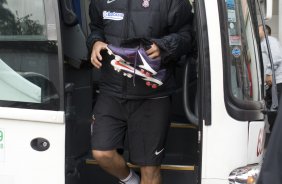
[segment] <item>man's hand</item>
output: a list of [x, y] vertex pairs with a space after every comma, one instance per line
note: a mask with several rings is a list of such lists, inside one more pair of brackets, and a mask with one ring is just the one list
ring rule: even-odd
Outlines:
[[268, 86], [271, 86], [272, 84], [272, 75], [266, 75], [265, 81]]
[[150, 46], [152, 47], [146, 51], [147, 55], [152, 59], [154, 59], [160, 56], [160, 50], [158, 46], [154, 43]]
[[93, 46], [91, 56], [91, 62], [95, 67], [99, 69], [102, 65], [102, 63], [100, 62], [102, 59], [102, 57], [100, 53], [101, 51], [102, 50], [107, 48], [107, 44], [103, 42], [99, 41], [97, 41]]

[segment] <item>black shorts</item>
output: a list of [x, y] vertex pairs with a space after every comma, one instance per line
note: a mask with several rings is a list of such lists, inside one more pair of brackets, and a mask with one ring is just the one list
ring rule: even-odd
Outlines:
[[93, 113], [93, 123], [91, 127], [91, 141], [93, 150], [102, 150], [100, 151], [112, 150], [120, 148], [124, 148], [124, 144], [125, 136], [127, 136], [129, 153], [129, 161], [133, 164], [144, 166], [156, 166], [160, 165], [165, 152], [164, 147], [170, 123], [171, 105], [171, 101], [169, 97], [154, 99], [131, 100], [121, 99], [116, 97], [103, 95], [99, 95]]

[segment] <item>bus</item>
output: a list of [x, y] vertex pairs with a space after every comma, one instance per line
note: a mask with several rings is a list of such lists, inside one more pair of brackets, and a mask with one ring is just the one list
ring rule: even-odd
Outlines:
[[[90, 132], [92, 110], [99, 92], [99, 70], [95, 69], [90, 63], [85, 41], [90, 32], [88, 12], [90, 0], [0, 0], [0, 184], [107, 184], [118, 183], [117, 179], [104, 172], [91, 155]], [[259, 17], [258, 0], [190, 0], [193, 6], [195, 38], [195, 52], [183, 57], [175, 73], [179, 89], [172, 97], [172, 118], [167, 140], [165, 157], [161, 167], [164, 184], [233, 184], [237, 183], [254, 184], [258, 176], [264, 152], [265, 126], [265, 113], [263, 68], [258, 31]], [[119, 152], [128, 160], [127, 146]], [[139, 167], [128, 162], [129, 166], [138, 172]]]

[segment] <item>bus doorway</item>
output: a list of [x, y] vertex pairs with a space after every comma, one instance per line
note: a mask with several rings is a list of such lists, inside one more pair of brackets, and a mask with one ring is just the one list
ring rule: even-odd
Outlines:
[[[73, 83], [74, 87], [72, 95], [72, 105], [76, 111], [73, 122], [65, 125], [74, 131], [67, 132], [67, 146], [71, 152], [67, 154], [70, 162], [69, 166], [77, 166], [66, 170], [70, 172], [66, 176], [67, 181], [71, 183], [117, 183], [118, 180], [105, 172], [100, 168], [94, 158], [92, 158], [90, 148], [90, 132], [83, 131], [90, 127], [91, 117], [91, 107], [95, 104], [95, 100], [99, 92], [98, 83], [99, 71], [91, 66], [88, 62], [83, 63], [81, 59], [88, 55], [81, 56], [76, 60], [71, 60], [73, 54], [85, 47], [79, 46], [85, 39], [89, 33], [89, 28], [86, 26], [89, 24], [88, 9], [89, 1], [82, 2], [78, 5], [65, 3], [62, 0], [61, 4], [62, 20], [63, 20], [62, 27], [63, 43], [65, 42], [64, 53], [66, 61], [65, 70], [66, 76], [65, 80], [69, 83]], [[173, 116], [167, 141], [166, 148], [166, 155], [162, 167], [164, 183], [172, 183], [177, 178], [178, 183], [197, 183], [200, 155], [200, 144], [199, 137], [198, 120], [192, 124], [186, 117], [185, 111], [189, 111], [190, 113], [198, 116], [198, 104], [196, 100], [197, 86], [197, 69], [198, 65], [197, 60], [197, 51], [188, 56], [184, 57], [177, 68], [176, 75], [179, 87], [178, 92], [172, 97], [173, 109]], [[184, 95], [183, 90], [184, 82], [189, 90], [189, 94]], [[128, 160], [128, 152], [126, 147], [122, 152], [125, 159]], [[184, 110], [184, 99], [187, 100], [189, 110]], [[78, 29], [80, 35], [84, 35], [84, 39], [78, 39], [75, 37], [80, 37], [74, 29]], [[128, 163], [130, 167], [139, 172], [139, 167]], [[64, 13], [71, 9], [73, 13]], [[74, 15], [75, 18], [70, 18], [69, 15]], [[64, 20], [74, 20], [72, 23]], [[86, 129], [81, 128], [83, 123]], [[189, 79], [183, 75], [189, 75]], [[76, 150], [82, 150], [79, 154]], [[78, 17], [86, 17], [81, 19]], [[84, 158], [85, 162], [81, 162]], [[78, 9], [81, 11], [76, 11]]]

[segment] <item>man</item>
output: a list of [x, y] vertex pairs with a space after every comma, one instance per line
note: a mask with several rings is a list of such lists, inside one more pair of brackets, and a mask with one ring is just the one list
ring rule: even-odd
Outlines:
[[141, 184], [161, 184], [160, 167], [165, 150], [164, 146], [170, 122], [169, 118], [171, 102], [169, 96], [175, 91], [175, 82], [173, 76], [173, 70], [176, 63], [181, 56], [186, 54], [191, 49], [192, 11], [191, 4], [186, 0], [91, 0], [89, 12], [91, 33], [88, 38], [87, 43], [91, 56], [91, 61], [94, 66], [101, 70], [100, 93], [93, 112], [92, 137], [92, 154], [102, 168], [119, 179], [121, 183], [132, 184], [140, 183], [139, 176], [128, 168], [124, 159], [117, 153], [116, 149], [123, 148], [125, 135], [128, 137], [129, 158], [131, 163], [140, 166], [141, 176]]
[[[266, 29], [266, 33], [264, 32], [263, 27], [261, 24], [259, 27], [259, 33], [261, 41], [261, 45], [263, 60], [264, 66], [265, 82], [269, 87], [266, 93], [266, 95], [271, 96], [272, 75], [272, 70], [268, 54], [268, 51], [265, 38], [265, 34], [268, 38], [270, 47], [273, 60], [274, 69], [276, 81], [277, 89], [278, 101], [280, 98], [280, 96], [282, 92], [282, 49], [281, 45], [277, 39], [271, 36], [271, 28], [267, 25], [265, 25]], [[270, 126], [270, 130], [271, 132], [276, 116], [277, 115], [270, 114], [268, 115], [268, 119]]]

